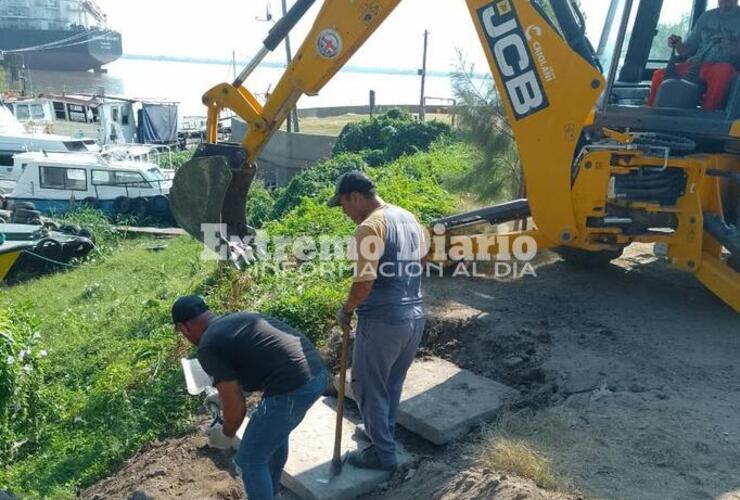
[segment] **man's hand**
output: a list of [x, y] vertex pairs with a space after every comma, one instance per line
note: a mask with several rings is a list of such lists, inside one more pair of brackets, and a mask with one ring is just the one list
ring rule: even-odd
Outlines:
[[223, 423], [223, 431], [226, 436], [234, 436], [244, 420], [246, 413], [246, 409], [244, 401], [244, 397], [239, 382], [235, 381], [225, 381], [219, 382], [216, 386], [222, 403]]
[[336, 312], [336, 320], [339, 326], [343, 328], [350, 328], [351, 324], [352, 314], [346, 310], [344, 305]]
[[673, 34], [673, 35], [669, 36], [668, 41], [668, 45], [671, 49], [675, 49], [679, 51], [681, 47], [683, 44], [682, 36]]
[[212, 407], [216, 407], [219, 411], [222, 410], [222, 404], [219, 392], [215, 391], [208, 394], [204, 402], [204, 406], [210, 411]]
[[221, 424], [215, 424], [209, 429], [208, 434], [208, 445], [213, 448], [224, 450], [232, 448], [234, 441], [234, 437], [229, 437], [224, 434], [223, 427]]

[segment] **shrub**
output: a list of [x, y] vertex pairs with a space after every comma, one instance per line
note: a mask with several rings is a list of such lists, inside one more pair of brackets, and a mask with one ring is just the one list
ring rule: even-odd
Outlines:
[[387, 202], [398, 205], [415, 214], [423, 224], [427, 224], [437, 218], [447, 215], [453, 211], [456, 205], [457, 198], [447, 192], [436, 182], [429, 177], [418, 179], [409, 178], [404, 172], [403, 165], [394, 164], [379, 172], [376, 176], [379, 195]]
[[194, 153], [192, 149], [187, 149], [180, 151], [173, 151], [169, 153], [163, 153], [158, 157], [157, 162], [160, 167], [166, 169], [172, 169], [177, 170], [185, 163], [191, 159]]
[[0, 462], [7, 463], [22, 456], [37, 443], [40, 436], [40, 426], [43, 421], [44, 399], [40, 393], [43, 381], [41, 365], [46, 352], [37, 348], [37, 342], [40, 336], [37, 332], [38, 320], [27, 313], [24, 308], [0, 309]]
[[95, 244], [102, 250], [109, 250], [119, 244], [126, 237], [123, 233], [115, 230], [114, 226], [102, 211], [96, 209], [86, 208], [76, 208], [56, 219], [61, 224], [73, 224], [91, 230], [95, 237]]
[[275, 205], [275, 200], [272, 193], [267, 189], [261, 180], [255, 180], [252, 184], [249, 193], [249, 197], [247, 203], [247, 217], [250, 224], [257, 228], [262, 228], [267, 221], [271, 220]]
[[306, 235], [310, 236], [329, 235], [343, 235], [352, 234], [353, 224], [339, 209], [329, 207], [326, 203], [332, 193], [332, 188], [324, 188], [321, 195], [314, 198], [304, 197], [298, 205], [280, 219], [269, 222], [265, 227], [269, 234], [293, 237]]
[[363, 150], [361, 153], [364, 161], [371, 167], [378, 167], [386, 163], [384, 150], [380, 149], [374, 149], [372, 150]]
[[308, 336], [314, 344], [322, 345], [328, 337], [328, 332], [334, 322], [334, 314], [340, 306], [345, 295], [345, 287], [333, 281], [326, 281], [309, 283], [300, 275], [296, 275], [292, 283], [300, 283], [300, 286], [287, 286], [269, 300], [264, 307], [264, 312], [282, 320], [300, 330]]
[[351, 152], [363, 152], [368, 159], [368, 163], [373, 166], [378, 166], [385, 162], [389, 162], [407, 154], [412, 154], [428, 150], [434, 141], [441, 137], [449, 135], [452, 131], [448, 125], [437, 122], [415, 122], [409, 113], [399, 110], [391, 110], [385, 114], [365, 120], [347, 124], [340, 134], [333, 150], [335, 154]]
[[277, 194], [272, 219], [278, 219], [301, 203], [301, 199], [305, 197], [314, 197], [328, 187], [333, 187], [340, 176], [346, 172], [353, 170], [366, 170], [366, 164], [361, 155], [355, 154], [340, 154], [335, 157], [320, 163], [315, 166], [305, 170], [293, 178], [289, 184]]

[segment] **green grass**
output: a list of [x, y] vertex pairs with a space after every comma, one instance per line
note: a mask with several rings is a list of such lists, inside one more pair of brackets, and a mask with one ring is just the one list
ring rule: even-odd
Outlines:
[[189, 429], [193, 400], [185, 395], [178, 359], [187, 350], [172, 329], [167, 316], [171, 302], [176, 295], [198, 289], [214, 274], [215, 265], [199, 260], [200, 246], [188, 238], [173, 240], [163, 251], [151, 251], [151, 240], [126, 241], [114, 255], [84, 265], [76, 270], [38, 279], [4, 290], [0, 299], [0, 308], [25, 308], [40, 321], [41, 347], [49, 352], [41, 367], [45, 379], [41, 397], [48, 405], [39, 441], [19, 450], [19, 456], [0, 470], [0, 489], [9, 489], [30, 497], [70, 497], [76, 484], [85, 485], [103, 476], [142, 445], [162, 435], [183, 432]]

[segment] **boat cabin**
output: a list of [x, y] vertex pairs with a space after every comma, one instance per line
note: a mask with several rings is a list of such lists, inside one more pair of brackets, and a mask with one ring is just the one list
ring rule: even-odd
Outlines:
[[102, 155], [89, 154], [25, 153], [15, 155], [15, 167], [20, 172], [14, 190], [7, 196], [7, 200], [32, 202], [40, 212], [49, 214], [66, 212], [79, 203], [98, 208], [111, 215], [131, 213], [139, 215], [168, 213], [169, 207], [167, 196], [171, 183], [164, 175], [159, 167], [153, 163], [125, 160], [107, 160]]
[[13, 156], [18, 153], [31, 151], [64, 152], [98, 152], [100, 148], [94, 139], [83, 139], [67, 136], [27, 132], [23, 125], [14, 117], [8, 109], [0, 104], [0, 180], [15, 180], [12, 174], [14, 163]]
[[59, 133], [79, 137], [85, 136], [94, 137], [100, 145], [155, 142], [160, 143], [172, 143], [177, 141], [177, 103], [170, 102], [150, 101], [95, 95], [52, 95], [42, 94], [34, 97], [17, 97], [4, 103], [14, 116], [29, 129], [40, 130], [50, 133]]

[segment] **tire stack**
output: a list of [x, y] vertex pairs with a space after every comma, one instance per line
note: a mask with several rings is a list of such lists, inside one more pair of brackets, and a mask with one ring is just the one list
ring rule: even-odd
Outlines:
[[57, 263], [67, 264], [74, 259], [81, 259], [88, 255], [95, 247], [94, 243], [95, 239], [92, 231], [75, 224], [66, 224], [59, 226], [56, 222], [47, 229], [75, 237], [69, 240], [65, 238], [54, 237], [53, 233], [36, 243], [32, 253], [42, 258], [36, 258], [30, 267], [36, 273], [52, 272], [59, 267]]
[[139, 220], [151, 219], [161, 222], [169, 222], [171, 218], [170, 206], [168, 197], [163, 195], [158, 195], [151, 197], [143, 197], [129, 198], [122, 195], [113, 200], [113, 212], [115, 216], [132, 216]]
[[11, 208], [11, 216], [10, 223], [25, 224], [42, 225], [41, 212], [37, 210], [34, 204], [30, 202], [14, 202]]

